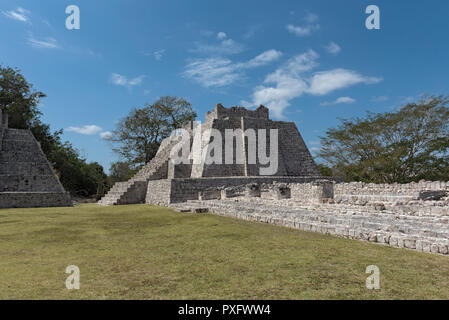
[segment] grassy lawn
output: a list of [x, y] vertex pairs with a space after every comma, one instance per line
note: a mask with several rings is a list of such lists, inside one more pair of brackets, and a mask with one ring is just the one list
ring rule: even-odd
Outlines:
[[[14, 209], [0, 210], [0, 299], [301, 299], [433, 299], [438, 298], [449, 299], [449, 257], [427, 254], [285, 228], [210, 215], [186, 214], [176, 213], [169, 209], [142, 205], [111, 207], [99, 207], [95, 205], [81, 205], [73, 208]], [[367, 290], [365, 286], [367, 265], [378, 265], [381, 273], [381, 291]], [[81, 272], [81, 290], [67, 290], [65, 286], [67, 265], [77, 265]]]

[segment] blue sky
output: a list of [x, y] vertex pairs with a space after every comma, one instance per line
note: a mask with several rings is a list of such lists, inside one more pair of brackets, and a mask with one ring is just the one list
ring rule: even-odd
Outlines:
[[[215, 1], [65, 0], [2, 0], [0, 7], [0, 64], [18, 67], [35, 88], [48, 95], [42, 102], [43, 121], [51, 124], [53, 130], [64, 128], [64, 139], [69, 140], [90, 161], [98, 161], [107, 169], [116, 158], [107, 142], [102, 139], [131, 108], [154, 102], [159, 96], [172, 95], [183, 97], [190, 101], [202, 121], [206, 112], [219, 102], [226, 106], [241, 105], [251, 107], [261, 103], [270, 108], [272, 118], [295, 121], [308, 146], [314, 151], [319, 147], [319, 138], [327, 129], [340, 123], [338, 118], [361, 116], [368, 110], [375, 112], [389, 111], [424, 94], [448, 94], [449, 53], [449, 2], [444, 0], [420, 1], [365, 1], [361, 0], [323, 1], [230, 1]], [[71, 4], [80, 7], [81, 30], [67, 30], [65, 8]], [[365, 8], [372, 3], [380, 8], [380, 30], [367, 30]]]

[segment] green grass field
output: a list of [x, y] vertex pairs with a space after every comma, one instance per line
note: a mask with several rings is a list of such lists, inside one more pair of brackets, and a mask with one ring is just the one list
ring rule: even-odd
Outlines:
[[[437, 299], [449, 299], [449, 257], [422, 253], [269, 225], [204, 214], [186, 214], [176, 213], [169, 209], [142, 205], [111, 207], [99, 207], [95, 205], [82, 205], [72, 208], [12, 209], [0, 210], [0, 299]], [[368, 265], [378, 265], [381, 273], [381, 289], [376, 291], [365, 289], [365, 270]], [[67, 275], [64, 271], [69, 264], [80, 267], [81, 290], [69, 290], [64, 286]]]

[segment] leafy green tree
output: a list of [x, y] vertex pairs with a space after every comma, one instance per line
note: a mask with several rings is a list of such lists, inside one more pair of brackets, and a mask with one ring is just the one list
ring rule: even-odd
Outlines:
[[162, 139], [169, 136], [173, 130], [181, 127], [196, 118], [196, 113], [192, 109], [191, 104], [183, 98], [171, 97], [167, 96], [161, 98], [151, 105], [147, 103], [142, 109], [134, 108], [126, 117], [119, 121], [110, 139], [113, 145], [113, 151], [120, 155], [120, 157], [133, 166], [138, 166], [149, 162], [156, 154]]
[[127, 162], [122, 162], [118, 161], [111, 164], [109, 175], [109, 184], [112, 185], [117, 182], [127, 181], [128, 180], [137, 173], [139, 167], [136, 168], [131, 164]]
[[107, 187], [107, 177], [102, 168], [98, 163], [87, 164], [85, 159], [81, 158], [78, 151], [68, 142], [61, 142], [62, 129], [51, 133], [49, 125], [41, 122], [40, 117], [42, 114], [38, 108], [41, 99], [46, 96], [44, 93], [34, 90], [32, 85], [28, 82], [18, 69], [0, 66], [0, 109], [9, 117], [9, 127], [20, 129], [29, 129], [40, 144], [43, 151], [54, 168], [56, 174], [65, 188], [73, 194], [88, 196], [96, 194], [102, 194]]
[[409, 103], [396, 112], [389, 112], [380, 114], [368, 113], [366, 118], [342, 119], [342, 123], [336, 128], [328, 129], [325, 137], [321, 137], [322, 148], [319, 156], [326, 161], [333, 169], [336, 176], [342, 176], [348, 181], [360, 181], [380, 183], [391, 183], [395, 182], [404, 183], [422, 179], [435, 180], [449, 180], [449, 117], [448, 98], [443, 96], [426, 96], [415, 103]]
[[191, 105], [186, 99], [177, 97], [169, 96], [165, 96], [158, 99], [152, 106], [156, 109], [163, 120], [166, 127], [169, 130], [179, 129], [187, 123], [196, 119], [197, 115], [195, 111], [193, 111]]
[[323, 177], [332, 177], [333, 175], [332, 169], [326, 165], [322, 164], [318, 164], [317, 167], [319, 171]]
[[9, 125], [13, 128], [24, 129], [28, 129], [40, 123], [39, 119], [41, 112], [37, 109], [41, 99], [45, 97], [45, 94], [39, 91], [34, 90], [32, 85], [28, 83], [22, 74], [21, 74], [19, 69], [15, 69], [8, 67], [3, 68], [0, 64], [0, 108], [2, 112], [8, 114], [9, 120]]

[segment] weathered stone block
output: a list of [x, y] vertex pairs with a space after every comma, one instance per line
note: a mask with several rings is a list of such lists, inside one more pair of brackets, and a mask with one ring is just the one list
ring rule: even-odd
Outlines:
[[221, 198], [224, 199], [231, 198], [239, 196], [239, 194], [238, 190], [234, 187], [230, 187], [223, 189], [221, 192]]
[[[419, 199], [424, 201], [433, 200], [439, 200], [447, 195], [447, 192], [444, 190], [434, 190], [430, 191], [421, 191], [419, 194]], [[438, 188], [439, 186], [439, 181], [438, 183]]]
[[217, 189], [211, 189], [207, 190], [201, 191], [199, 193], [199, 200], [208, 200], [221, 199], [221, 190]]
[[276, 184], [273, 188], [274, 193], [277, 200], [288, 199], [292, 198], [291, 197], [291, 189], [285, 184]]
[[260, 197], [261, 197], [261, 191], [260, 184], [256, 183], [250, 183], [245, 186], [245, 196], [249, 198]]

